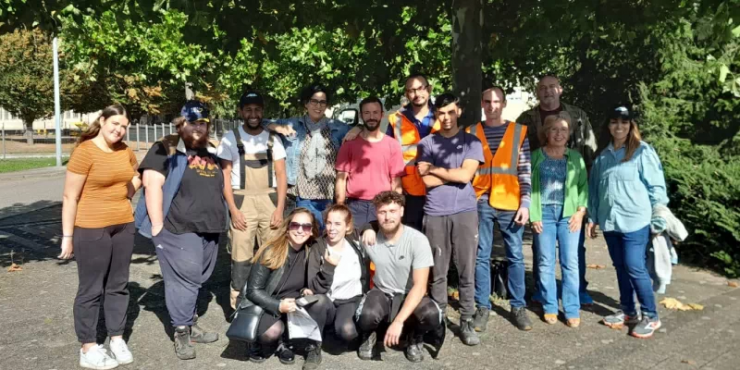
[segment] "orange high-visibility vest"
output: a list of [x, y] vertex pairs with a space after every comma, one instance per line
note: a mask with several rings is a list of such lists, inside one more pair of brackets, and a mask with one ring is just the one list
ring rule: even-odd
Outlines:
[[[405, 192], [411, 195], [418, 196], [426, 196], [426, 188], [416, 168], [417, 145], [421, 139], [415, 124], [410, 121], [404, 114], [399, 111], [389, 116], [389, 123], [393, 128], [394, 135], [401, 145], [406, 174], [402, 178], [402, 186]], [[440, 123], [436, 119], [430, 133], [434, 133], [440, 130]]]
[[489, 192], [489, 205], [496, 209], [516, 211], [520, 205], [520, 189], [517, 170], [520, 150], [527, 136], [527, 127], [513, 122], [508, 122], [508, 126], [495, 155], [492, 154], [483, 129], [483, 122], [467, 128], [466, 131], [478, 137], [482, 143], [485, 161], [477, 170], [472, 183], [478, 198]]

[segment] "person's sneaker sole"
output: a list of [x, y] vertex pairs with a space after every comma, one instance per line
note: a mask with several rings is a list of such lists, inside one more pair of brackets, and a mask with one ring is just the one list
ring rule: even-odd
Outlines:
[[132, 358], [123, 361], [119, 360], [116, 358], [117, 362], [118, 360], [119, 365], [125, 365], [130, 364], [134, 362], [134, 359]]
[[606, 321], [602, 320], [602, 324], [610, 329], [619, 330], [623, 329], [623, 328], [625, 324], [624, 322], [620, 323], [610, 323]]
[[89, 369], [102, 370], [106, 370], [113, 369], [119, 366], [121, 364], [119, 363], [113, 364], [106, 366], [97, 366], [89, 364], [88, 364], [82, 361], [80, 361], [79, 366], [85, 368]]
[[652, 337], [657, 330], [661, 328], [662, 324], [659, 320], [654, 330], [648, 334], [638, 334], [633, 331], [629, 334], [632, 336], [639, 339], [647, 339]]
[[80, 367], [86, 368], [89, 369], [102, 370], [106, 370], [113, 369], [119, 366], [119, 364], [116, 364], [108, 366], [101, 367], [97, 366], [80, 363]]

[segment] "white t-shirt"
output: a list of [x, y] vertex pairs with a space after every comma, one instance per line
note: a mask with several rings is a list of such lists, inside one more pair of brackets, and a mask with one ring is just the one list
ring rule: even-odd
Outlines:
[[[229, 131], [223, 137], [217, 151], [217, 156], [222, 159], [232, 161], [231, 182], [233, 189], [240, 189], [240, 182], [241, 160], [233, 131]], [[265, 129], [258, 135], [251, 135], [245, 132], [242, 126], [238, 127], [246, 155], [247, 154], [261, 154], [266, 153], [269, 136], [269, 132]], [[280, 138], [276, 137], [274, 141], [272, 150], [273, 156], [273, 161], [284, 159], [286, 158], [286, 152]], [[273, 181], [274, 187], [277, 187], [277, 181], [273, 176]]]
[[[345, 238], [341, 258], [338, 264], [335, 268], [334, 277], [330, 291], [327, 296], [333, 301], [336, 299], [349, 299], [362, 294], [362, 288], [361, 277], [362, 269], [360, 263], [359, 257], [349, 242]], [[333, 248], [327, 245], [327, 249], [332, 253], [336, 253]]]

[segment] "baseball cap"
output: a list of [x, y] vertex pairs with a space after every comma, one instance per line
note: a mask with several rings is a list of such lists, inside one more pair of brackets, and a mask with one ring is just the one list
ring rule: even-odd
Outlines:
[[619, 105], [612, 110], [609, 115], [610, 120], [611, 119], [615, 119], [620, 118], [624, 120], [630, 120], [634, 118], [634, 114], [627, 107], [623, 105]]
[[209, 109], [202, 103], [195, 100], [187, 101], [180, 111], [180, 115], [186, 118], [188, 122], [203, 121], [209, 122]]
[[251, 104], [255, 104], [264, 107], [264, 101], [262, 96], [258, 92], [251, 90], [253, 91], [248, 91], [243, 94], [240, 99], [239, 105], [240, 109], [247, 105]]

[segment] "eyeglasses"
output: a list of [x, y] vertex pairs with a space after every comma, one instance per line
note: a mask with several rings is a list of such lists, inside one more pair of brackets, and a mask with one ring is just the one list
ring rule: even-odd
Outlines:
[[324, 100], [310, 99], [309, 102], [310, 105], [317, 106], [321, 106], [325, 107], [328, 103], [328, 101], [326, 100]]
[[294, 231], [296, 231], [302, 228], [303, 232], [310, 233], [312, 230], [313, 225], [309, 223], [303, 224], [295, 222], [290, 222], [289, 226], [289, 230]]
[[417, 94], [421, 91], [425, 91], [429, 86], [428, 84], [417, 88], [406, 89], [405, 92], [408, 94]]

